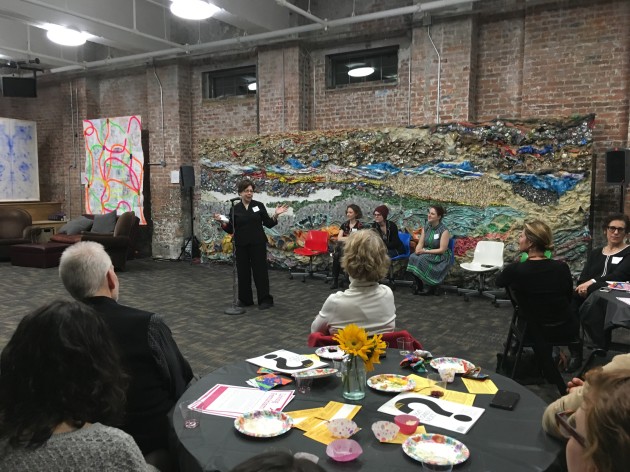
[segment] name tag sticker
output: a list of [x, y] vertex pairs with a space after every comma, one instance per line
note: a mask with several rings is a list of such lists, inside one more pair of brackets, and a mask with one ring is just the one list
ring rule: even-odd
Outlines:
[[357, 230], [357, 228], [353, 228], [352, 227], [351, 232], [356, 232]]
[[440, 235], [439, 234], [435, 234], [434, 237], [435, 241], [436, 240], [440, 238]]
[[611, 260], [611, 263], [614, 264], [618, 264], [622, 261], [623, 257], [613, 256]]
[[252, 208], [252, 211], [255, 212], [259, 212], [259, 208], [260, 207], [256, 206]]

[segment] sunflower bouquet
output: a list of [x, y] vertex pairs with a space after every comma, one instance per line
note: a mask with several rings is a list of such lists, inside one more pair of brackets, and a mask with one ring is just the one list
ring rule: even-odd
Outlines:
[[365, 372], [374, 370], [374, 363], [380, 363], [380, 356], [385, 353], [386, 344], [382, 339], [382, 335], [375, 335], [368, 337], [367, 332], [363, 329], [354, 324], [350, 324], [336, 333], [333, 337], [339, 344], [340, 348], [347, 354], [343, 376], [343, 394], [345, 398], [354, 399], [359, 399], [364, 397], [365, 393]]

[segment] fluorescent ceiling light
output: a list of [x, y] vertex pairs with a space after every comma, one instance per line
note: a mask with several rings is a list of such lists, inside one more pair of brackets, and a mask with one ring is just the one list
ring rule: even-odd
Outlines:
[[66, 46], [78, 46], [83, 45], [86, 41], [87, 35], [77, 29], [54, 25], [50, 25], [47, 34], [48, 39], [55, 43]]
[[220, 8], [204, 0], [173, 0], [170, 9], [173, 14], [181, 18], [192, 20], [203, 20], [209, 18], [219, 11]]
[[355, 68], [348, 71], [348, 75], [352, 77], [365, 77], [371, 75], [376, 70], [372, 67], [357, 67], [359, 68]]
[[252, 91], [256, 91], [257, 89], [257, 83], [255, 82], [248, 84], [248, 90]]

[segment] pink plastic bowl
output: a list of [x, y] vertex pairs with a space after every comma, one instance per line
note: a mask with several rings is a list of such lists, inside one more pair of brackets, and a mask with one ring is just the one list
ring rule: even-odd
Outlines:
[[409, 435], [415, 433], [416, 430], [419, 424], [419, 420], [415, 416], [409, 415], [397, 415], [394, 419], [396, 425], [398, 425], [402, 434]]

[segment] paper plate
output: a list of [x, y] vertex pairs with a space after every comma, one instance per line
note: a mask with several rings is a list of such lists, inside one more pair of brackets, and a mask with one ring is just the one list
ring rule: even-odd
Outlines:
[[626, 291], [630, 291], [630, 283], [624, 282], [608, 282], [608, 288], [615, 290]]
[[379, 391], [392, 392], [401, 392], [414, 390], [415, 386], [415, 382], [405, 376], [393, 374], [380, 374], [369, 378], [367, 381], [367, 385]]
[[236, 418], [234, 424], [235, 428], [240, 432], [248, 436], [261, 438], [278, 436], [284, 434], [292, 428], [293, 424], [293, 419], [283, 412], [279, 412], [263, 410], [264, 411], [255, 411], [247, 412]]
[[461, 442], [453, 438], [438, 434], [418, 434], [408, 438], [403, 444], [403, 451], [410, 457], [421, 462], [439, 465], [457, 465], [467, 460], [470, 455], [468, 448]]
[[339, 346], [326, 346], [318, 348], [314, 353], [321, 358], [333, 360], [342, 360], [346, 355], [345, 351], [341, 350]]
[[441, 357], [430, 360], [430, 366], [437, 370], [442, 367], [451, 368], [455, 369], [455, 373], [462, 374], [470, 370], [475, 368], [475, 365], [470, 362], [463, 359], [452, 357]]
[[336, 374], [339, 370], [332, 368], [320, 368], [318, 369], [313, 369], [292, 374], [294, 378], [300, 377], [305, 378], [318, 378], [327, 377]]

